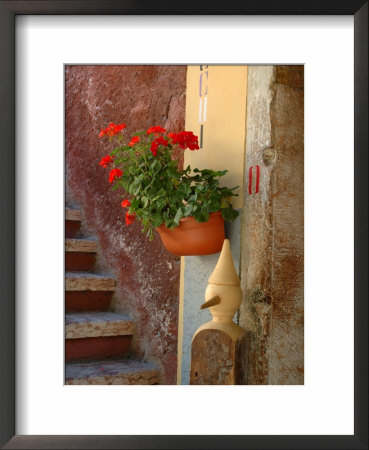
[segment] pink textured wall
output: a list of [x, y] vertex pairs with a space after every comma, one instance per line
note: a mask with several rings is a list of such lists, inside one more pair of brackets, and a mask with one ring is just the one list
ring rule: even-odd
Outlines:
[[142, 233], [138, 222], [126, 227], [124, 220], [125, 211], [120, 205], [122, 194], [118, 191], [112, 193], [108, 178], [108, 170], [99, 166], [100, 159], [113, 148], [98, 137], [99, 131], [111, 122], [128, 124], [124, 134], [130, 137], [132, 132], [154, 125], [164, 126], [168, 131], [179, 131], [184, 129], [186, 66], [67, 66], [65, 74], [66, 177], [66, 191], [67, 203], [74, 204], [81, 209], [87, 229], [97, 237], [100, 245], [99, 269], [116, 275], [117, 287], [113, 302], [115, 310], [125, 312], [135, 319], [136, 323], [133, 345], [136, 354], [156, 363], [161, 372], [161, 384], [176, 384], [179, 279], [180, 261], [164, 249], [157, 235], [152, 243]]

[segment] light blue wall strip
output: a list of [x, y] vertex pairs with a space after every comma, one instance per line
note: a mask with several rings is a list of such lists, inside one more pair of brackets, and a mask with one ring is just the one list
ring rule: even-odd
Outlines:
[[[181, 384], [188, 385], [190, 381], [191, 347], [192, 338], [197, 329], [204, 323], [211, 320], [211, 315], [208, 309], [200, 310], [200, 306], [204, 301], [205, 290], [208, 284], [208, 279], [216, 266], [220, 253], [202, 256], [185, 256], [184, 289], [183, 331]], [[239, 272], [240, 252], [240, 236], [241, 222], [240, 216], [232, 223], [226, 223], [226, 238], [230, 239], [232, 254], [237, 272]], [[241, 210], [238, 210], [241, 214]]]

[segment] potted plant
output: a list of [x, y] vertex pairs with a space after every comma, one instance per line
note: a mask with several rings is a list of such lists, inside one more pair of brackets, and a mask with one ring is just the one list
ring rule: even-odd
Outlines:
[[215, 253], [221, 250], [224, 239], [224, 220], [232, 221], [239, 215], [229, 201], [230, 197], [237, 195], [233, 191], [239, 187], [229, 188], [220, 186], [220, 178], [226, 174], [227, 170], [217, 171], [206, 169], [193, 169], [189, 166], [183, 169], [179, 168], [179, 155], [186, 149], [193, 151], [199, 150], [198, 139], [192, 132], [167, 133], [165, 129], [159, 126], [154, 126], [145, 131], [138, 131], [129, 139], [125, 141], [122, 132], [127, 125], [110, 123], [107, 128], [100, 131], [100, 138], [107, 137], [116, 143], [114, 150], [100, 160], [100, 165], [105, 168], [110, 167], [109, 181], [113, 186], [113, 190], [122, 189], [126, 198], [122, 199], [121, 204], [126, 210], [125, 221], [128, 226], [137, 218], [142, 224], [142, 229], [152, 240], [154, 228], [159, 233], [165, 247], [172, 253], [179, 255], [197, 255]]

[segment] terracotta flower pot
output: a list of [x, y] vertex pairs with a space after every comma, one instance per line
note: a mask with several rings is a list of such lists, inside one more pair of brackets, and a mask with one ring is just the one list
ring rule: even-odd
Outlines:
[[179, 226], [173, 229], [169, 229], [163, 224], [156, 229], [160, 235], [163, 245], [170, 253], [181, 256], [213, 254], [221, 251], [225, 237], [224, 226], [224, 221], [220, 211], [215, 213], [210, 213], [210, 219], [206, 222], [197, 222], [192, 216], [181, 219]]

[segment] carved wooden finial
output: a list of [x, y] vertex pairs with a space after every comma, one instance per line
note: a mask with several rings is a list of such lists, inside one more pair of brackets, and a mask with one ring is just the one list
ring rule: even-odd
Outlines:
[[[240, 285], [240, 280], [234, 265], [229, 240], [225, 239], [223, 245], [222, 250], [217, 263], [213, 272], [209, 278], [209, 282], [205, 292], [205, 302], [200, 309], [208, 308], [214, 318], [211, 321], [201, 326], [198, 331], [208, 328], [228, 329], [230, 335], [238, 334], [243, 331], [239, 326], [234, 323], [232, 319], [239, 308], [242, 300], [242, 293]], [[218, 300], [214, 301], [215, 297]]]
[[240, 280], [237, 273], [236, 269], [234, 265], [229, 239], [225, 239], [222, 248], [222, 250], [215, 268], [208, 280], [209, 283], [221, 285], [240, 285]]
[[205, 293], [205, 302], [200, 308], [208, 308], [212, 316], [212, 320], [199, 327], [192, 340], [191, 357], [191, 373], [190, 380], [191, 384], [236, 384], [239, 378], [236, 372], [236, 362], [237, 348], [245, 342], [246, 336], [243, 329], [232, 320], [239, 308], [242, 300], [242, 292], [238, 275], [233, 262], [229, 240], [225, 238], [219, 259], [213, 272], [210, 277]]

